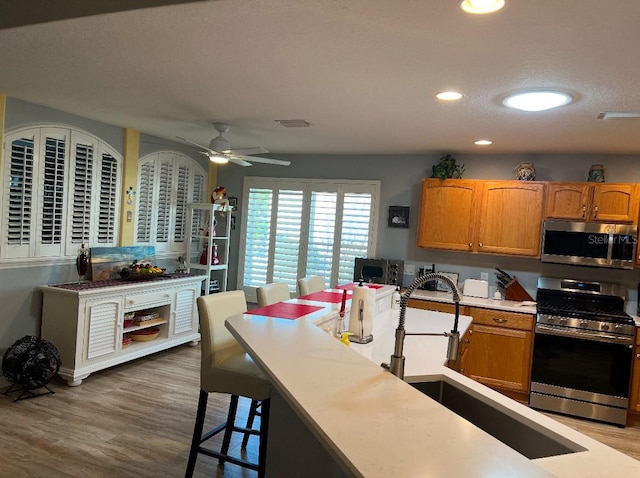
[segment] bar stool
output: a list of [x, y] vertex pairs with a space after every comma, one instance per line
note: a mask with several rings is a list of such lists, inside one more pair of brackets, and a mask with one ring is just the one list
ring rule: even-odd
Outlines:
[[299, 295], [302, 296], [310, 294], [321, 291], [325, 289], [325, 284], [323, 278], [319, 276], [311, 276], [304, 278], [299, 278], [297, 282], [299, 291]]
[[[201, 363], [199, 399], [195, 425], [185, 477], [192, 477], [199, 452], [218, 459], [220, 466], [227, 462], [258, 471], [258, 477], [264, 477], [269, 409], [270, 383], [266, 377], [225, 327], [224, 322], [230, 316], [247, 312], [246, 298], [243, 291], [229, 291], [198, 297], [197, 302], [200, 320], [201, 342]], [[231, 395], [230, 403], [226, 422], [203, 434], [208, 397], [211, 392], [226, 393]], [[233, 432], [244, 433], [247, 441], [249, 434], [259, 435], [259, 456], [257, 464], [227, 454]], [[249, 417], [252, 421], [259, 402], [261, 421], [259, 431], [235, 426], [235, 419], [239, 396], [247, 397], [253, 400]], [[204, 442], [223, 431], [224, 435], [220, 452], [201, 446]], [[246, 447], [246, 439], [242, 444]]]
[[290, 299], [289, 285], [285, 283], [272, 283], [257, 288], [256, 290], [258, 306], [261, 307]]

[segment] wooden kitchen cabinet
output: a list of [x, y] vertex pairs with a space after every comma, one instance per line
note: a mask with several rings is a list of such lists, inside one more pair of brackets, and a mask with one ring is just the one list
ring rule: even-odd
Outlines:
[[477, 209], [476, 202], [478, 198], [477, 189], [478, 185], [477, 181], [457, 179], [442, 180], [434, 179], [423, 179], [422, 188], [418, 235], [418, 246], [428, 248], [465, 251], [471, 250], [474, 232], [474, 217]]
[[[59, 351], [62, 363], [58, 374], [72, 386], [80, 385], [91, 373], [188, 342], [196, 343], [200, 339], [196, 302], [205, 276], [189, 275], [176, 275], [175, 278], [147, 281], [99, 281], [103, 286], [98, 283], [84, 284], [66, 284], [42, 287], [43, 299], [41, 337], [51, 342]], [[157, 338], [147, 341], [129, 343], [128, 337], [136, 332], [153, 327], [159, 330]], [[124, 323], [125, 313], [155, 314], [159, 317], [138, 325]]]
[[418, 246], [428, 248], [538, 257], [540, 252], [540, 238], [545, 192], [545, 182], [513, 181], [451, 180], [423, 179], [422, 186], [420, 220], [418, 232]]
[[545, 212], [546, 219], [563, 219], [581, 221], [597, 221], [619, 223], [635, 223], [638, 219], [640, 194], [639, 196], [637, 184], [616, 184], [573, 182], [553, 182], [548, 184], [548, 191]]
[[465, 375], [506, 395], [522, 402], [527, 402], [530, 385], [530, 379], [532, 356], [533, 330], [535, 319], [533, 315], [473, 307], [469, 307], [469, 314], [473, 319], [473, 323], [470, 333], [468, 358], [466, 358]]

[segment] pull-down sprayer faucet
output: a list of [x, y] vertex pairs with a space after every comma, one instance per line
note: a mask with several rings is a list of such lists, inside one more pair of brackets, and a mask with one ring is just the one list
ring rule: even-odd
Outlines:
[[[454, 283], [448, 276], [438, 273], [428, 273], [415, 279], [402, 295], [400, 302], [400, 314], [399, 323], [395, 335], [395, 345], [394, 352], [391, 356], [389, 364], [383, 363], [382, 367], [389, 371], [401, 379], [404, 379], [404, 370], [405, 358], [403, 355], [404, 335], [420, 335], [443, 336], [448, 337], [447, 359], [452, 360], [456, 360], [458, 351], [460, 336], [458, 329], [460, 293], [457, 287]], [[441, 280], [446, 284], [452, 292], [455, 306], [455, 312], [454, 325], [451, 332], [435, 333], [405, 333], [405, 317], [408, 301], [412, 293], [419, 287], [432, 280]]]

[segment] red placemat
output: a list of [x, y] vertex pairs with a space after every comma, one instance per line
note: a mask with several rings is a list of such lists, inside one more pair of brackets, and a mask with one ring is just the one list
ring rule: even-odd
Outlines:
[[289, 319], [296, 319], [324, 308], [319, 306], [318, 306], [280, 302], [248, 311], [247, 314]]
[[320, 291], [314, 293], [299, 297], [299, 299], [318, 301], [322, 302], [335, 303], [340, 303], [342, 299], [342, 292]]
[[[338, 289], [353, 290], [354, 284], [355, 283], [351, 283], [349, 284], [340, 285], [336, 286], [336, 289]], [[381, 285], [374, 284], [370, 284], [366, 283], [368, 284], [363, 284], [372, 289], [378, 289], [384, 287]]]

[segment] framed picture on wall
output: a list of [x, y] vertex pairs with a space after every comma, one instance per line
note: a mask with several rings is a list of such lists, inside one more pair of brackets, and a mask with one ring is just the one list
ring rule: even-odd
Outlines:
[[231, 210], [235, 210], [237, 207], [237, 197], [230, 196], [229, 198], [228, 196], [229, 206], [233, 209]]
[[388, 227], [397, 228], [409, 228], [409, 222], [410, 206], [389, 206]]

